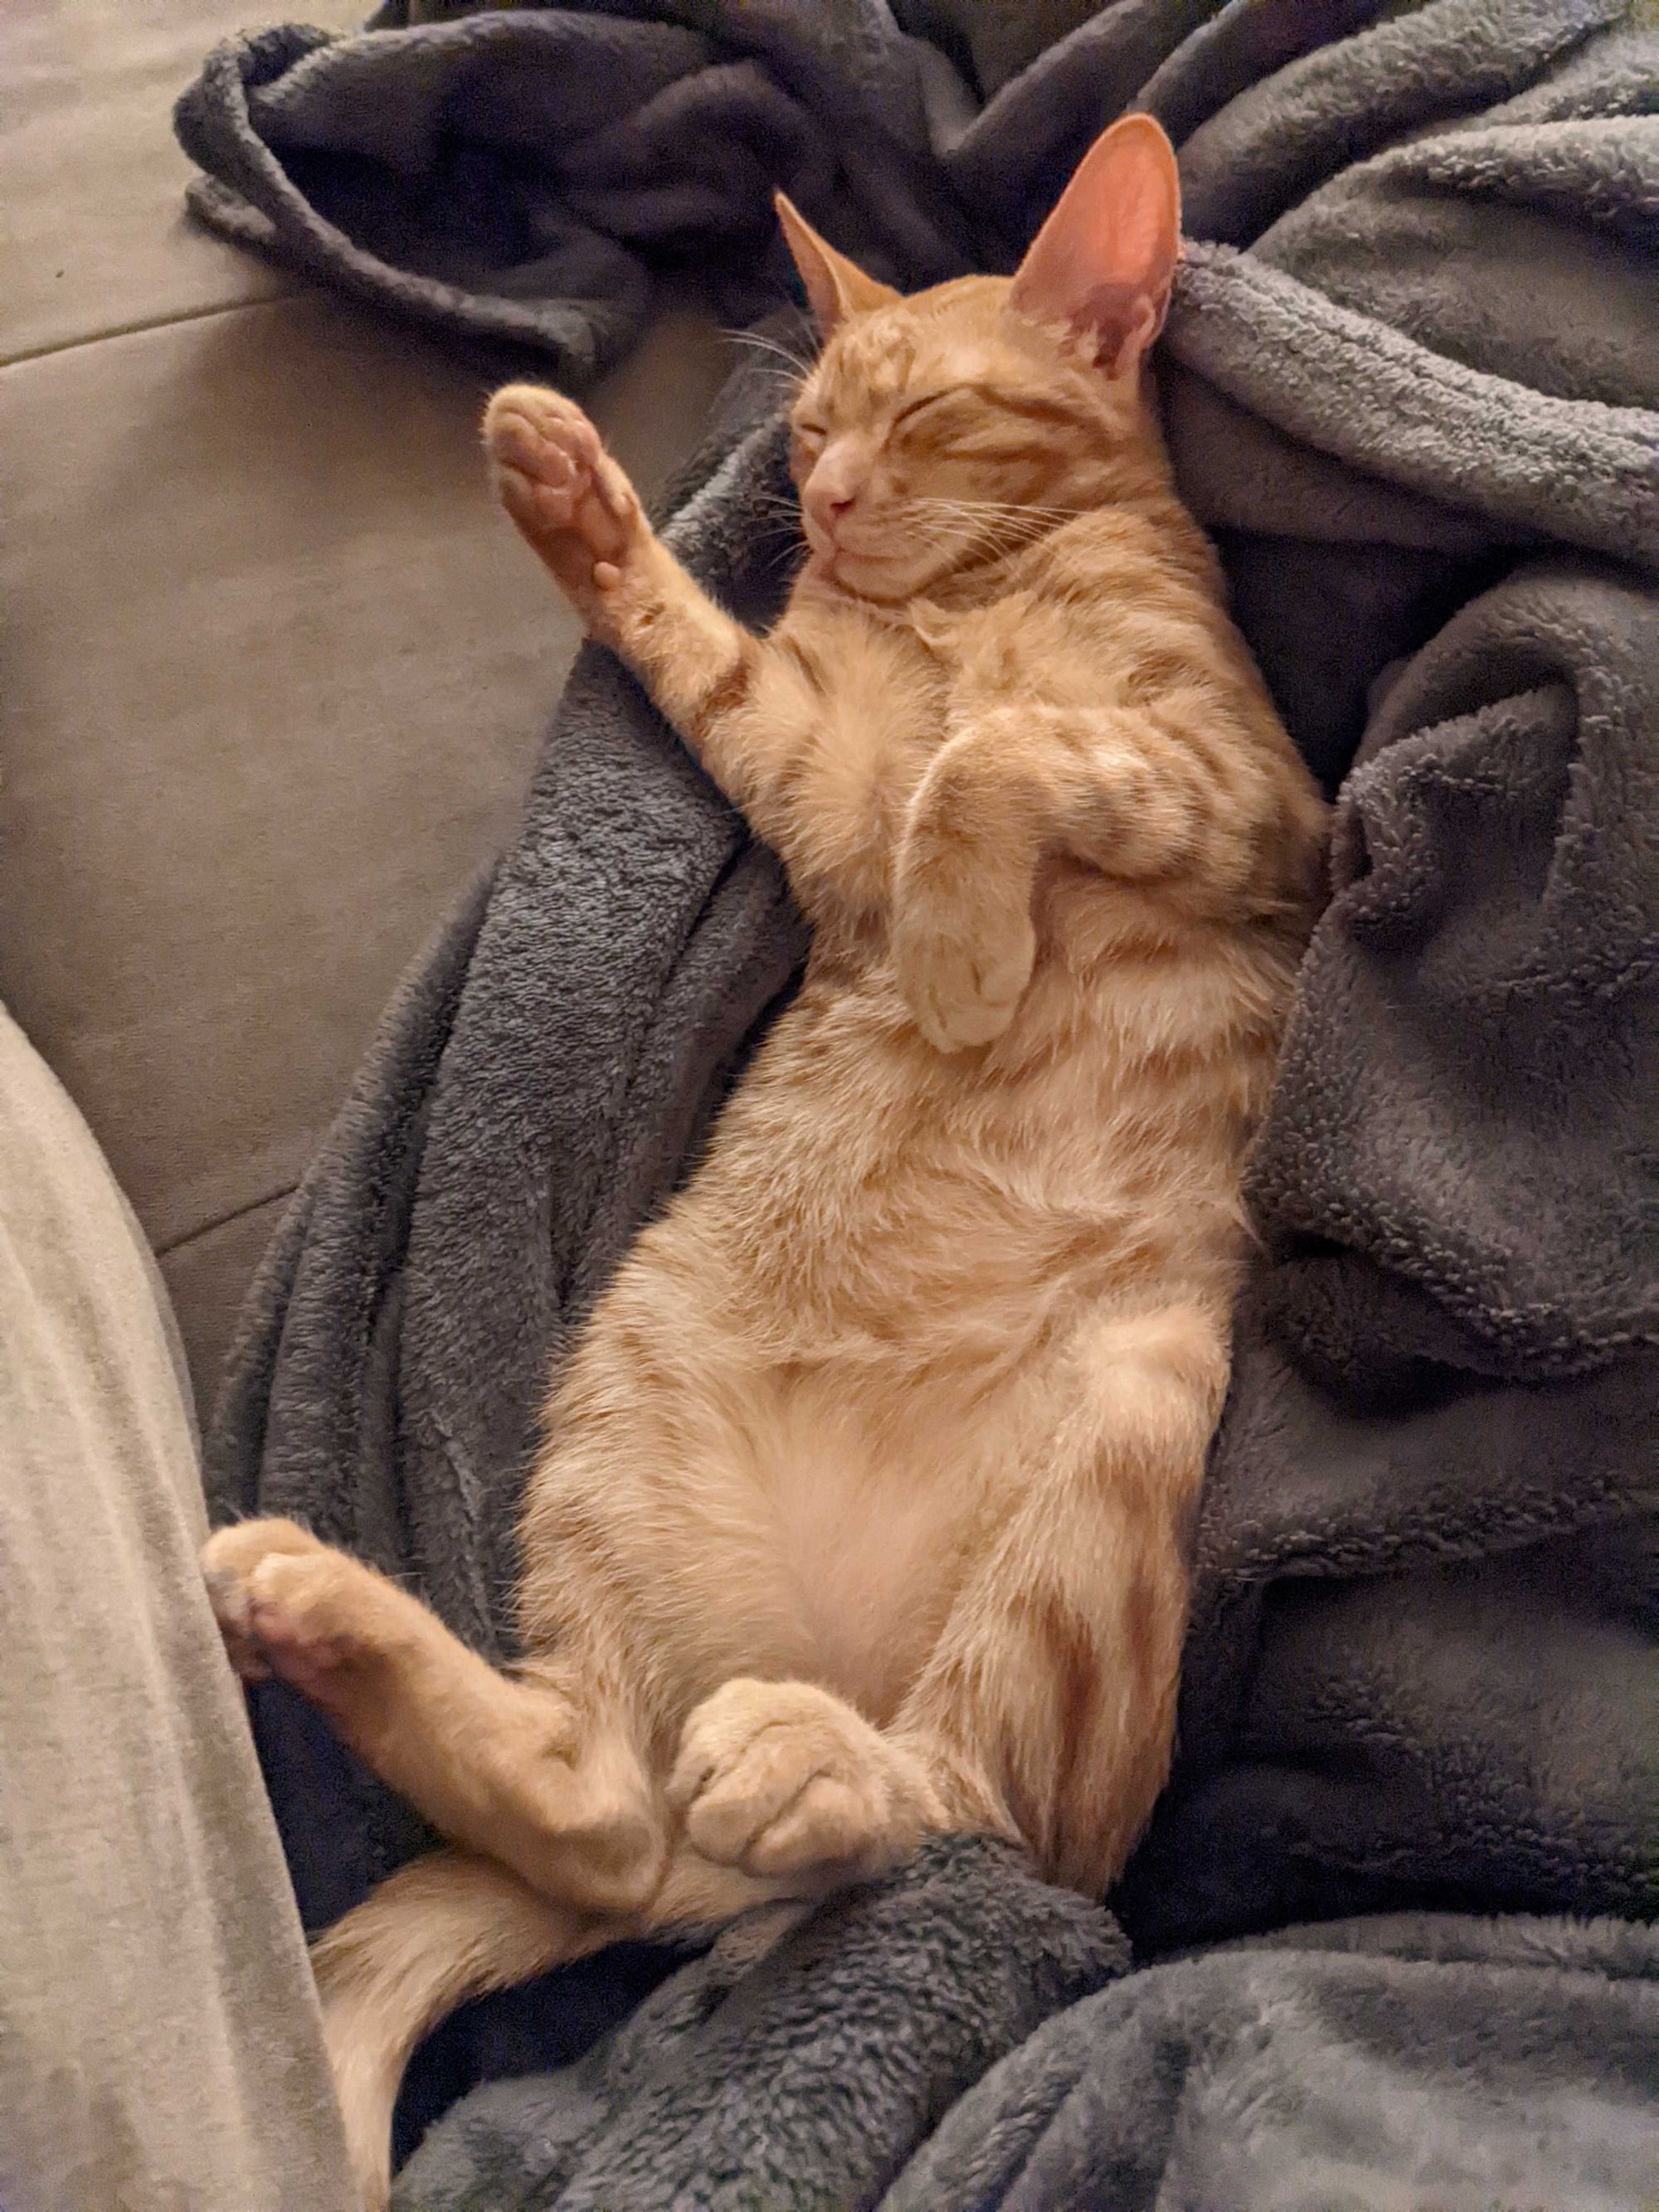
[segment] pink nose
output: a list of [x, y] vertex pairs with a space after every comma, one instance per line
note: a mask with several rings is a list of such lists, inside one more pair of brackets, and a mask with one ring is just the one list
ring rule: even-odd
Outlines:
[[809, 484], [805, 494], [805, 504], [812, 520], [828, 535], [833, 536], [840, 524], [855, 504], [856, 494], [833, 487], [825, 487], [814, 483]]
[[804, 488], [804, 501], [811, 519], [825, 534], [832, 537], [858, 501], [863, 470], [854, 454], [833, 449], [823, 454]]

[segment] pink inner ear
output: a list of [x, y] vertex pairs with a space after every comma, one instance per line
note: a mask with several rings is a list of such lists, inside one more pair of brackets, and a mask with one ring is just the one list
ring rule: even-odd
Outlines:
[[1018, 312], [1042, 325], [1066, 328], [1089, 338], [1097, 356], [1112, 375], [1126, 374], [1136, 367], [1162, 325], [1179, 252], [1179, 184], [1173, 150], [1160, 126], [1149, 116], [1125, 117], [1093, 144], [1040, 232], [1014, 280], [1010, 299]]

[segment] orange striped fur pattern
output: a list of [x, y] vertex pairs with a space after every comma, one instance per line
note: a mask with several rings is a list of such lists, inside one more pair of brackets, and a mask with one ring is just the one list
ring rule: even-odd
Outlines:
[[228, 1638], [246, 1673], [274, 1667], [319, 1699], [356, 1747], [452, 1839], [331, 1931], [317, 1954], [331, 2045], [366, 2201], [384, 2199], [391, 2098], [414, 2037], [451, 2004], [625, 1934], [720, 1918], [761, 1899], [805, 1899], [895, 1864], [932, 1830], [973, 1828], [1021, 1839], [1054, 1879], [1099, 1892], [1119, 1870], [1168, 1771], [1186, 1606], [1186, 1534], [1228, 1378], [1231, 1313], [1247, 1244], [1240, 1186], [1323, 877], [1324, 809], [1225, 611], [1215, 556], [1174, 490], [1146, 369], [1179, 252], [1174, 159], [1155, 124], [1132, 117], [1097, 143], [1015, 279], [969, 278], [904, 300], [855, 269], [781, 209], [825, 343], [793, 400], [793, 458], [809, 551], [785, 615], [766, 637], [744, 631], [678, 568], [581, 411], [555, 393], [512, 386], [490, 404], [485, 436], [503, 501], [554, 577], [786, 866], [815, 936], [804, 988], [757, 1054], [691, 1182], [636, 1243], [558, 1382], [522, 1515], [521, 1669], [503, 1676], [464, 1650], [409, 1595], [285, 1523], [251, 1522], [214, 1537], [206, 1565]]

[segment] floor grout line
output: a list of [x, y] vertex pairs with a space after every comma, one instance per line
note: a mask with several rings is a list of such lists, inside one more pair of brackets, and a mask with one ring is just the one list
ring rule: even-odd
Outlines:
[[187, 325], [221, 315], [280, 304], [307, 295], [313, 288], [298, 284], [294, 289], [254, 299], [230, 301], [119, 325], [77, 337], [54, 342], [0, 358], [0, 372], [110, 340]]
[[151, 1248], [158, 1262], [163, 1262], [188, 1249], [192, 1243], [291, 1196], [297, 1187], [297, 1179], [286, 1182], [259, 1197], [235, 1206], [226, 1212]]

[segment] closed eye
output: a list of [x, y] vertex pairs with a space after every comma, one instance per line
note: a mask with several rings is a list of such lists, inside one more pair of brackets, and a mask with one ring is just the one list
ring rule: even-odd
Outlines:
[[893, 427], [896, 428], [927, 411], [960, 401], [970, 392], [970, 387], [957, 387], [951, 389], [922, 396], [908, 403], [900, 409], [894, 419]]
[[964, 407], [968, 418], [965, 428], [997, 435], [991, 421], [1044, 423], [1065, 428], [1087, 428], [1089, 421], [1076, 406], [1037, 392], [1008, 392], [986, 384], [966, 383], [939, 392], [921, 396], [901, 409], [894, 419], [895, 429], [928, 410], [939, 410], [955, 404]]

